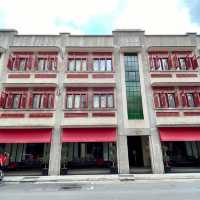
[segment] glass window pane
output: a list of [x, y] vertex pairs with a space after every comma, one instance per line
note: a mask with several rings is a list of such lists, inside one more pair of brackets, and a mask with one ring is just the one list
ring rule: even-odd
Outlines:
[[112, 60], [111, 59], [107, 59], [107, 71], [112, 71]]
[[73, 108], [73, 95], [67, 95], [67, 108], [69, 109]]
[[168, 97], [168, 102], [169, 108], [175, 108], [175, 103], [174, 94], [169, 94], [167, 95]]
[[40, 108], [40, 95], [34, 95], [33, 98], [33, 108], [36, 109]]
[[81, 71], [81, 60], [80, 59], [76, 59], [76, 71]]
[[20, 99], [21, 95], [14, 95], [13, 104], [13, 109], [15, 109], [19, 108]]
[[20, 60], [20, 64], [19, 69], [20, 71], [24, 71], [25, 70], [26, 60], [25, 58], [21, 58]]
[[95, 108], [99, 108], [99, 95], [94, 95], [93, 98], [93, 107]]
[[106, 108], [106, 95], [101, 95], [101, 108]]
[[193, 95], [191, 94], [187, 94], [188, 103], [189, 107], [194, 107], [195, 106], [194, 101]]
[[83, 60], [82, 61], [82, 71], [87, 71], [87, 63], [85, 59]]
[[48, 71], [49, 64], [48, 59], [44, 59], [44, 71]]
[[106, 60], [105, 59], [101, 59], [100, 62], [100, 71], [105, 71], [106, 67]]
[[93, 62], [93, 71], [99, 71], [99, 60], [98, 59], [94, 59]]
[[86, 95], [81, 95], [81, 108], [86, 108]]
[[75, 60], [69, 60], [69, 71], [74, 71], [75, 65]]
[[184, 58], [180, 58], [179, 60], [181, 69], [186, 70], [186, 66], [185, 59]]
[[38, 71], [43, 71], [44, 61], [44, 59], [38, 59]]
[[74, 108], [80, 108], [80, 95], [75, 95], [74, 106]]
[[108, 108], [113, 108], [114, 107], [113, 102], [113, 95], [109, 95], [107, 96]]
[[163, 57], [162, 62], [163, 70], [168, 70], [168, 59], [164, 58]]

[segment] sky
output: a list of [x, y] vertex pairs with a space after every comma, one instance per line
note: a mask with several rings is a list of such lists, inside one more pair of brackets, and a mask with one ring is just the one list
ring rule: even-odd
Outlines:
[[72, 34], [112, 34], [112, 30], [119, 29], [144, 29], [146, 34], [184, 34], [187, 32], [195, 32], [200, 33], [200, 0], [0, 0], [0, 28], [10, 28], [18, 30], [18, 34], [57, 34], [61, 32], [69, 32]]

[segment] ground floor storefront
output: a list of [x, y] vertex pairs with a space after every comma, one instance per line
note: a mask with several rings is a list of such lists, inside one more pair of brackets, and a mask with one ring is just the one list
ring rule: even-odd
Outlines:
[[200, 172], [200, 128], [196, 127], [163, 127], [159, 129], [161, 142], [162, 146], [163, 160], [165, 167], [165, 171], [168, 172], [176, 173], [181, 172]]

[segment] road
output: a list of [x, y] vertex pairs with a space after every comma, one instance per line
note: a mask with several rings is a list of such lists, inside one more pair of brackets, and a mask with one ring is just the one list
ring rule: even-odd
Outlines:
[[188, 180], [186, 181], [146, 181], [110, 182], [83, 183], [79, 184], [80, 183], [16, 183], [13, 184], [9, 183], [0, 183], [0, 200], [83, 200], [81, 199], [88, 200], [146, 200], [200, 200], [200, 180]]

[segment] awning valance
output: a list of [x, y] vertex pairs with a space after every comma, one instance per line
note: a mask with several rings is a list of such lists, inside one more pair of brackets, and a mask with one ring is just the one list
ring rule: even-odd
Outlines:
[[51, 142], [52, 130], [53, 129], [0, 129], [0, 143], [49, 143]]
[[160, 129], [159, 127], [160, 137], [161, 141], [200, 141], [200, 127], [161, 127]]
[[65, 128], [63, 129], [62, 138], [62, 142], [112, 142], [116, 141], [116, 128]]

